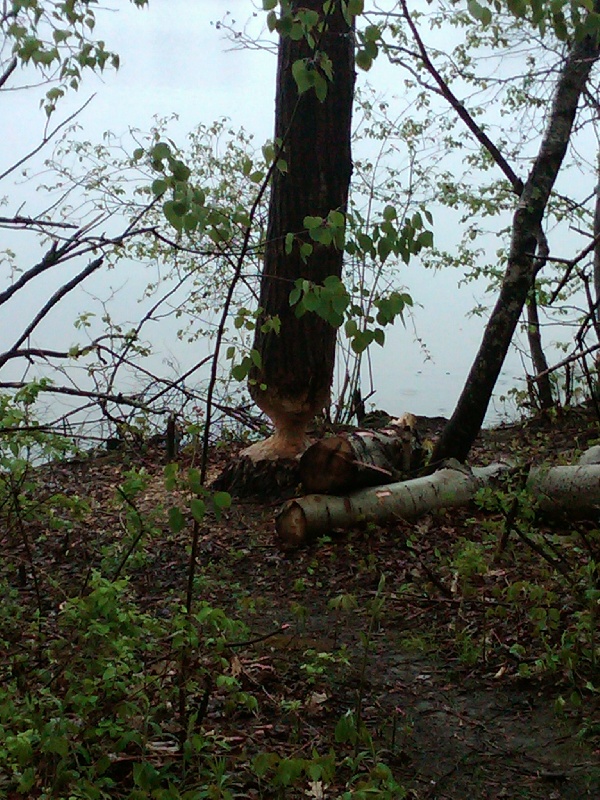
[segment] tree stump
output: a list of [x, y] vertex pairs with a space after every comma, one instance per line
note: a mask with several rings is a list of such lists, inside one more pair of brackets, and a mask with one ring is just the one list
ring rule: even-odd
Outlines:
[[254, 460], [250, 457], [242, 454], [239, 458], [232, 460], [212, 483], [211, 488], [220, 491], [228, 491], [232, 496], [244, 499], [252, 498], [265, 502], [274, 502], [282, 500], [286, 500], [299, 494], [300, 476], [298, 459]]

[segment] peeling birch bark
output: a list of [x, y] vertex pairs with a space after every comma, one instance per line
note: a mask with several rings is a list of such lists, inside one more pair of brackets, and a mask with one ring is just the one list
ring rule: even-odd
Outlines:
[[280, 543], [286, 549], [300, 546], [327, 532], [369, 522], [383, 523], [399, 518], [413, 518], [427, 512], [466, 504], [483, 485], [493, 476], [509, 468], [505, 465], [496, 465], [476, 470], [470, 470], [455, 462], [448, 462], [452, 465], [429, 476], [359, 491], [344, 497], [314, 494], [290, 501], [284, 506], [276, 521], [276, 528]]
[[408, 478], [415, 461], [419, 461], [422, 452], [416, 431], [416, 418], [411, 414], [405, 414], [399, 418], [391, 421], [384, 429], [355, 431], [319, 440], [306, 450], [300, 460], [300, 477], [305, 490], [311, 493], [338, 494], [369, 486], [380, 485]]
[[[487, 467], [470, 469], [456, 461], [449, 460], [446, 467], [429, 476], [359, 491], [344, 497], [314, 494], [289, 501], [283, 507], [276, 520], [276, 529], [279, 542], [284, 549], [292, 549], [308, 543], [320, 535], [370, 522], [381, 524], [400, 518], [409, 519], [444, 508], [463, 506], [470, 502], [479, 489], [493, 482], [494, 478], [511, 469], [508, 464], [493, 464]], [[527, 486], [534, 495], [537, 504], [542, 512], [583, 514], [599, 512], [600, 506], [600, 448], [592, 448], [581, 457], [579, 465], [535, 468], [530, 471]]]

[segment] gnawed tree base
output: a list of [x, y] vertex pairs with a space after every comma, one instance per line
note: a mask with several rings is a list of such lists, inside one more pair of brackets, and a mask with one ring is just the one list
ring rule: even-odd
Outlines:
[[213, 482], [211, 488], [220, 491], [228, 491], [233, 497], [244, 498], [255, 498], [265, 502], [284, 500], [297, 494], [300, 482], [299, 465], [298, 459], [264, 459], [257, 461], [246, 455], [242, 454], [238, 459], [231, 461]]
[[[470, 469], [456, 461], [450, 460], [446, 467], [429, 476], [356, 492], [344, 497], [313, 494], [287, 502], [276, 519], [276, 528], [281, 547], [291, 549], [308, 543], [323, 534], [369, 522], [384, 523], [400, 518], [415, 518], [422, 514], [441, 509], [466, 505], [482, 487], [490, 484], [494, 478], [511, 469], [509, 465], [499, 464]], [[527, 480], [527, 485], [541, 511], [555, 513], [597, 513], [600, 508], [600, 465], [586, 453], [578, 466], [545, 467], [532, 469]]]
[[320, 440], [307, 449], [300, 460], [300, 475], [304, 489], [311, 493], [335, 494], [369, 486], [381, 485], [408, 477], [420, 464], [422, 452], [416, 430], [416, 418], [411, 414], [404, 414], [400, 419], [391, 420], [384, 430], [374, 430], [350, 432]]
[[420, 464], [422, 452], [416, 428], [416, 418], [411, 414], [404, 414], [401, 418], [390, 420], [384, 430], [362, 430], [347, 432], [313, 442], [304, 435], [305, 424], [284, 429], [281, 425], [274, 435], [245, 449], [238, 458], [227, 466], [213, 484], [215, 489], [227, 491], [238, 497], [252, 497], [271, 500], [286, 499], [296, 494], [301, 482], [305, 492], [340, 493], [368, 486], [380, 485], [407, 478]]

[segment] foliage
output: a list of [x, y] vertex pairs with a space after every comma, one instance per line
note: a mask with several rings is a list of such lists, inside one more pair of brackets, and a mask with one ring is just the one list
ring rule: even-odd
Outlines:
[[[497, 291], [507, 266], [510, 232], [509, 222], [545, 124], [553, 77], [564, 56], [564, 42], [596, 34], [598, 13], [588, 4], [469, 3], [468, 12], [455, 6], [430, 6], [425, 12], [413, 13], [404, 2], [401, 15], [382, 26], [383, 49], [392, 61], [407, 70], [405, 89], [415, 97], [410, 124], [403, 126], [414, 146], [426, 149], [428, 156], [414, 161], [418, 190], [442, 216], [456, 221], [458, 236], [447, 233], [443, 245], [423, 254], [424, 264], [437, 268], [459, 268], [464, 275], [461, 282], [485, 278], [490, 293]], [[543, 226], [550, 250], [539, 253], [539, 272], [527, 304], [539, 307], [540, 323], [535, 325], [538, 334], [545, 327], [567, 324], [579, 328], [576, 339], [581, 350], [586, 337], [596, 338], [592, 328], [591, 260], [587, 243], [592, 230], [597, 166], [594, 126], [595, 110], [584, 102], [569, 150], [569, 162], [550, 200]], [[436, 47], [438, 31], [452, 31], [452, 49]], [[524, 317], [521, 332], [530, 337], [533, 323]], [[472, 313], [487, 315], [488, 308], [481, 302]], [[440, 113], [439, 102], [446, 104], [452, 113]], [[597, 80], [595, 72], [589, 85], [594, 86]], [[534, 374], [541, 369], [534, 361]], [[578, 245], [577, 236], [587, 237]]]
[[[53, 539], [60, 530], [51, 521], [58, 510], [69, 524], [85, 527], [92, 510], [57, 492], [40, 502], [38, 474], [22, 455], [30, 440], [31, 413], [23, 430], [17, 430], [15, 408], [6, 400], [4, 421], [12, 423], [11, 443], [3, 457], [0, 502], [7, 530], [27, 526], [27, 546], [10, 540], [0, 579], [5, 600], [0, 613], [3, 657], [0, 661], [0, 791], [34, 797], [122, 798], [233, 798], [246, 781], [258, 780], [262, 797], [273, 791], [283, 796], [302, 796], [306, 787], [332, 783], [347, 787], [344, 797], [363, 797], [365, 792], [386, 798], [401, 790], [388, 768], [379, 763], [375, 746], [363, 725], [360, 737], [369, 743], [369, 753], [349, 760], [338, 732], [325, 754], [282, 756], [275, 752], [232, 751], [216, 723], [259, 713], [259, 699], [246, 683], [239, 656], [249, 633], [243, 623], [206, 599], [197, 599], [182, 587], [147, 604], [134, 583], [139, 571], [153, 571], [151, 549], [169, 547], [169, 540], [211, 519], [218, 522], [231, 506], [229, 494], [207, 492], [196, 469], [181, 470], [175, 462], [165, 467], [165, 490], [179, 501], [173, 506], [141, 512], [141, 499], [149, 487], [150, 477], [143, 469], [124, 470], [115, 497], [125, 532], [107, 530], [102, 541], [92, 542], [90, 570], [67, 585], [56, 573], [40, 568], [43, 550], [54, 548]], [[317, 690], [333, 680], [332, 664], [342, 671], [348, 667], [347, 657], [309, 651], [304, 654], [306, 684]], [[35, 441], [47, 456], [62, 457], [65, 443], [36, 429]], [[30, 571], [36, 588], [37, 608], [11, 586], [20, 572], [23, 582]], [[19, 570], [11, 560], [20, 550], [25, 569]], [[355, 607], [345, 601], [339, 603], [339, 612]]]
[[[27, 481], [19, 483], [26, 448], [5, 449], [0, 498], [4, 530], [19, 531], [16, 509], [23, 508], [27, 540], [10, 535], [4, 540], [0, 576], [4, 601], [0, 614], [0, 791], [34, 797], [137, 798], [237, 797], [255, 791], [258, 797], [303, 797], [325, 791], [338, 798], [407, 797], [393, 745], [397, 724], [394, 716], [386, 731], [373, 727], [374, 682], [386, 659], [406, 658], [393, 637], [396, 626], [426, 646], [430, 658], [444, 659], [453, 669], [527, 681], [535, 690], [552, 685], [558, 715], [582, 710], [581, 738], [594, 741], [594, 722], [584, 714], [587, 699], [597, 696], [598, 530], [589, 523], [573, 523], [565, 529], [543, 527], [517, 473], [505, 487], [480, 493], [481, 510], [459, 529], [448, 515], [392, 531], [358, 532], [342, 543], [321, 542], [319, 551], [282, 565], [275, 548], [269, 560], [247, 529], [247, 508], [233, 519], [229, 495], [205, 490], [197, 469], [185, 462], [164, 467], [109, 463], [92, 508], [60, 489], [43, 498], [44, 482], [59, 481], [65, 465], [26, 469]], [[272, 570], [274, 593], [294, 574], [293, 593], [303, 604], [302, 623], [292, 637], [280, 623], [269, 633], [270, 619], [286, 619], [286, 612], [261, 596], [264, 569]], [[190, 603], [184, 566], [185, 550], [192, 556], [194, 527], [201, 531]], [[62, 459], [64, 442], [35, 429], [35, 445]], [[310, 629], [321, 613], [335, 642], [319, 642]], [[29, 405], [24, 430], [12, 431], [9, 441], [27, 442], [34, 419]], [[338, 561], [347, 563], [349, 585], [335, 573]], [[331, 705], [325, 725], [318, 719], [322, 705]], [[62, 516], [63, 527], [52, 524], [55, 512]], [[116, 491], [113, 500], [105, 490], [106, 480]], [[103, 462], [89, 459], [92, 471]], [[384, 580], [383, 566], [393, 569]]]
[[[22, 66], [33, 65], [40, 73], [45, 82], [53, 84], [46, 92], [44, 107], [48, 117], [55, 111], [57, 101], [64, 96], [66, 91], [79, 89], [84, 70], [102, 72], [107, 65], [117, 69], [119, 65], [119, 55], [107, 50], [103, 40], [89, 40], [96, 26], [95, 1], [91, 0], [13, 0], [0, 16], [0, 33], [3, 43], [3, 56], [0, 60], [0, 72], [7, 77], [14, 68], [11, 64], [13, 59]], [[138, 8], [147, 5], [147, 0], [131, 0]]]

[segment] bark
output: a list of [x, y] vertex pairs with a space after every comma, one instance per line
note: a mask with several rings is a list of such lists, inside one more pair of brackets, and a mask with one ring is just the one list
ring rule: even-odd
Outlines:
[[481, 427], [498, 377], [536, 273], [536, 241], [551, 191], [563, 161], [569, 142], [578, 104], [592, 68], [599, 56], [600, 51], [597, 37], [587, 36], [573, 44], [567, 55], [558, 79], [553, 100], [540, 150], [524, 186], [513, 218], [511, 243], [507, 267], [498, 299], [485, 330], [480, 347], [455, 410], [434, 451], [432, 459], [435, 464], [451, 456], [464, 461]]
[[[331, 210], [346, 211], [351, 171], [351, 118], [355, 76], [353, 30], [344, 19], [339, 1], [327, 17], [325, 29], [317, 44], [319, 50], [324, 51], [332, 62], [333, 82], [328, 84], [327, 98], [321, 103], [312, 89], [299, 96], [291, 67], [297, 59], [313, 59], [315, 54], [306, 41], [282, 37], [279, 46], [275, 119], [275, 139], [283, 142], [282, 157], [288, 166], [286, 171], [275, 170], [272, 181], [267, 236], [259, 303], [262, 312], [256, 330], [254, 348], [260, 353], [262, 368], [254, 368], [250, 376], [249, 390], [254, 401], [272, 420], [275, 430], [274, 437], [245, 451], [252, 459], [296, 456], [306, 448], [305, 430], [308, 423], [328, 402], [333, 373], [336, 330], [312, 312], [297, 318], [289, 303], [289, 296], [295, 280], [302, 277], [320, 285], [330, 275], [341, 276], [343, 252], [332, 246], [326, 247], [311, 241], [315, 249], [305, 263], [301, 258], [297, 241], [289, 254], [285, 252], [286, 233], [303, 234], [306, 215], [326, 217]], [[301, 7], [323, 13], [323, 0], [292, 0], [292, 11]], [[282, 323], [279, 334], [262, 331], [262, 323], [277, 315]]]
[[[536, 407], [546, 410], [554, 407], [554, 401], [547, 360], [543, 349], [536, 294], [536, 280], [534, 275], [527, 305], [527, 333], [531, 358], [535, 372], [535, 377], [528, 379], [535, 385]], [[549, 254], [549, 247], [545, 234], [540, 226], [537, 236], [537, 261], [535, 271], [536, 275], [545, 265]]]
[[400, 518], [413, 518], [427, 512], [466, 504], [483, 484], [478, 473], [462, 467], [459, 462], [451, 461], [452, 467], [442, 469], [429, 476], [376, 488], [364, 489], [344, 497], [313, 494], [290, 501], [284, 506], [276, 521], [276, 529], [280, 545], [285, 549], [295, 548], [308, 543], [320, 535], [329, 534], [334, 530], [352, 527], [369, 522], [385, 523]]
[[[505, 464], [497, 464], [482, 468], [468, 469], [457, 461], [451, 459], [446, 467], [429, 476], [376, 488], [362, 490], [345, 497], [312, 494], [305, 497], [289, 501], [282, 509], [276, 521], [276, 529], [279, 542], [284, 549], [290, 549], [310, 543], [320, 535], [370, 522], [381, 524], [400, 518], [409, 519], [444, 508], [463, 506], [470, 502], [479, 489], [489, 484], [512, 467]], [[585, 453], [577, 466], [543, 467], [532, 469], [527, 480], [527, 486], [541, 512], [597, 515], [600, 505], [600, 447], [596, 446]]]
[[304, 489], [310, 493], [338, 494], [368, 486], [380, 485], [407, 478], [415, 467], [419, 466], [421, 451], [416, 430], [416, 417], [406, 413], [381, 431], [355, 431], [320, 440], [307, 449], [300, 460], [300, 476]]
[[594, 319], [597, 332], [600, 327], [600, 157], [598, 160], [598, 183], [596, 188], [595, 211], [594, 215], [593, 232], [595, 240], [593, 262], [593, 273], [594, 295], [595, 308]]
[[262, 460], [258, 462], [242, 455], [239, 459], [231, 460], [211, 484], [211, 489], [217, 491], [225, 491], [237, 498], [259, 498], [262, 503], [275, 502], [279, 503], [297, 495], [300, 483], [299, 468], [299, 463], [297, 459]]

